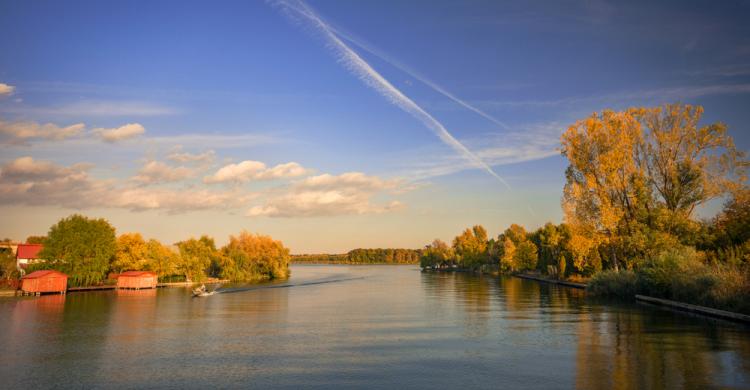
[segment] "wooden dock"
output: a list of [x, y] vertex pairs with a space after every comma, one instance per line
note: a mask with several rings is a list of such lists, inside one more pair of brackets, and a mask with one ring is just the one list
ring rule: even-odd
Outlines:
[[580, 289], [585, 289], [587, 284], [571, 282], [560, 280], [550, 279], [539, 277], [534, 275], [522, 274], [514, 274], [514, 276], [525, 279], [533, 280], [543, 282], [565, 286]]
[[117, 288], [117, 286], [115, 285], [102, 285], [100, 286], [94, 286], [76, 287], [72, 287], [68, 288], [67, 292], [84, 292], [88, 291], [107, 290], [113, 290]]
[[663, 306], [675, 309], [677, 310], [690, 312], [723, 319], [750, 324], [750, 315], [741, 314], [702, 306], [695, 305], [674, 301], [646, 296], [640, 295], [636, 295], [635, 297], [637, 301]]

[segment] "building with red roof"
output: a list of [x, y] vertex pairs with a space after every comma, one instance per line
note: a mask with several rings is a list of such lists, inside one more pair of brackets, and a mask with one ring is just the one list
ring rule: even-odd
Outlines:
[[157, 287], [158, 277], [156, 273], [148, 271], [127, 271], [119, 274], [117, 278], [117, 289], [142, 289], [155, 288]]
[[36, 271], [22, 277], [21, 282], [21, 290], [25, 293], [37, 294], [48, 293], [59, 293], [64, 294], [67, 290], [67, 281], [68, 277], [66, 274], [52, 270], [39, 270], [41, 271]]
[[16, 252], [16, 256], [17, 268], [22, 271], [26, 269], [28, 265], [36, 262], [40, 261], [39, 254], [43, 248], [43, 244], [18, 244]]

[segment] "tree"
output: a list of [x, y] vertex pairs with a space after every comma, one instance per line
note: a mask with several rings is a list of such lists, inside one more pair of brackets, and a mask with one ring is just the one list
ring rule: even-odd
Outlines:
[[422, 268], [441, 267], [453, 262], [454, 260], [454, 255], [452, 249], [448, 245], [448, 244], [436, 238], [431, 244], [427, 245], [421, 253], [420, 258], [420, 265]]
[[76, 214], [61, 220], [50, 228], [43, 249], [39, 256], [47, 261], [33, 265], [37, 268], [55, 269], [69, 275], [69, 283], [75, 286], [96, 284], [101, 282], [105, 278], [110, 266], [110, 262], [115, 255], [116, 247], [115, 229], [104, 219], [90, 219], [84, 216]]
[[[600, 114], [596, 113], [582, 121], [578, 121], [562, 135], [562, 153], [567, 157], [570, 164], [566, 171], [566, 182], [563, 193], [563, 205], [566, 221], [574, 227], [573, 231], [574, 235], [572, 249], [576, 259], [575, 265], [582, 271], [584, 260], [593, 248], [616, 239], [621, 221], [634, 218], [644, 186], [644, 174], [634, 154], [642, 140], [641, 124], [637, 119], [638, 109], [630, 109], [624, 112], [604, 111]], [[617, 254], [612, 252], [613, 262], [617, 267]]]
[[16, 258], [10, 250], [4, 250], [0, 252], [0, 278], [5, 279], [14, 279], [18, 277], [19, 273], [17, 267]]
[[465, 268], [472, 269], [477, 269], [490, 261], [487, 249], [488, 238], [486, 230], [480, 225], [474, 225], [471, 229], [467, 229], [460, 235], [454, 238], [453, 243], [453, 247], [457, 261]]
[[179, 271], [187, 280], [199, 282], [205, 279], [207, 275], [206, 272], [211, 264], [212, 259], [217, 255], [212, 239], [206, 236], [203, 236], [199, 239], [192, 238], [188, 240], [177, 243], [180, 253], [179, 262], [177, 267]]
[[139, 233], [127, 233], [120, 235], [117, 239], [117, 247], [114, 260], [112, 263], [112, 270], [118, 273], [130, 270], [141, 270], [145, 269], [148, 258], [148, 249], [145, 241]]
[[497, 241], [503, 243], [502, 252], [500, 259], [500, 269], [507, 272], [508, 271], [514, 272], [524, 270], [531, 270], [536, 268], [538, 258], [537, 247], [534, 243], [530, 241], [526, 232], [521, 225], [513, 224], [499, 236]]
[[667, 105], [654, 108], [633, 108], [620, 112], [606, 110], [574, 124], [562, 136], [562, 152], [569, 162], [563, 196], [564, 219], [571, 229], [570, 249], [575, 267], [580, 271], [596, 269], [602, 261], [616, 269], [623, 265], [629, 268], [638, 267], [643, 260], [666, 248], [678, 244], [695, 244], [700, 227], [690, 217], [697, 206], [743, 186], [747, 164], [744, 153], [736, 150], [731, 137], [726, 134], [726, 126], [720, 123], [698, 127], [703, 108], [686, 105]]
[[648, 130], [637, 154], [639, 161], [646, 169], [649, 184], [654, 188], [664, 206], [670, 211], [684, 213], [689, 217], [697, 206], [728, 192], [740, 188], [745, 179], [746, 162], [744, 153], [737, 150], [731, 137], [727, 135], [727, 126], [719, 122], [699, 127], [699, 122], [704, 109], [700, 106], [673, 104], [639, 111], [639, 119]]
[[503, 243], [502, 252], [500, 259], [500, 269], [507, 272], [510, 271], [514, 271], [518, 269], [515, 259], [516, 246], [513, 241], [513, 240], [507, 237], [502, 237], [498, 240]]
[[222, 277], [237, 281], [248, 281], [262, 279], [286, 278], [289, 274], [289, 264], [290, 258], [289, 249], [285, 247], [281, 241], [274, 240], [268, 236], [256, 235], [243, 231], [237, 236], [231, 236], [228, 244], [222, 248]]
[[27, 237], [26, 242], [26, 243], [31, 244], [44, 244], [45, 239], [46, 241], [46, 236], [35, 236], [34, 235]]
[[178, 274], [180, 262], [179, 254], [175, 252], [155, 239], [151, 239], [146, 244], [146, 261], [144, 265], [144, 269], [154, 272], [161, 278], [172, 276]]

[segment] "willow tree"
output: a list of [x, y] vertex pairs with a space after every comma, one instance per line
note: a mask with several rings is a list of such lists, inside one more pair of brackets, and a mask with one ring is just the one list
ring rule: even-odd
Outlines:
[[180, 258], [178, 253], [154, 239], [150, 239], [146, 244], [146, 262], [143, 269], [157, 273], [159, 278], [163, 278], [175, 275], [179, 273]]

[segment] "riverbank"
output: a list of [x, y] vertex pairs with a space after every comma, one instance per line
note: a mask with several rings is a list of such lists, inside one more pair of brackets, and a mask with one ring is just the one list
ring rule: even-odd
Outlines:
[[540, 276], [528, 274], [521, 273], [517, 273], [512, 275], [519, 278], [520, 278], [538, 281], [548, 283], [566, 286], [569, 287], [581, 289], [586, 289], [588, 284], [583, 283], [579, 283], [562, 280], [553, 279], [545, 278]]
[[[750, 324], [750, 315], [698, 305], [666, 299], [637, 294], [633, 294], [630, 298], [636, 301], [661, 306], [678, 311], [692, 313], [715, 318]], [[560, 285], [580, 289], [584, 289], [590, 292], [587, 288], [588, 284], [545, 278], [537, 275], [519, 273], [512, 275], [519, 278]]]

